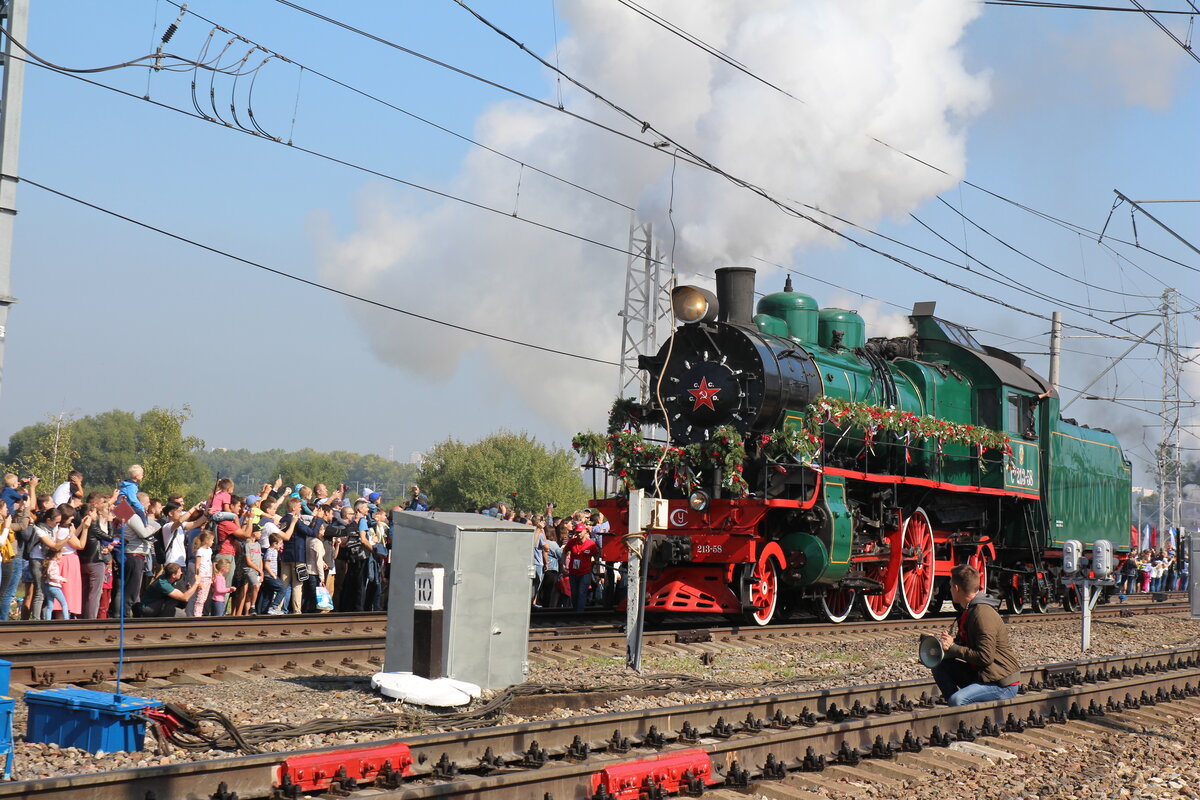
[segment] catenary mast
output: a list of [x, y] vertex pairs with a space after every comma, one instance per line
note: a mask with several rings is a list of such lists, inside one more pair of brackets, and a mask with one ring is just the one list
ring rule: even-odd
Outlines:
[[25, 44], [28, 24], [28, 0], [3, 0], [0, 4], [0, 26], [4, 33], [0, 86], [0, 184], [0, 388], [3, 384], [4, 353], [9, 307], [17, 301], [11, 295], [11, 262], [14, 224], [16, 212], [16, 177], [18, 173], [18, 150], [25, 62], [12, 43], [14, 38]]

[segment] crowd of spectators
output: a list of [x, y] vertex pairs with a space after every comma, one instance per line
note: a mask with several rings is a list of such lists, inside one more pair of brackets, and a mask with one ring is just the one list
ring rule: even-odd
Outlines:
[[1122, 566], [1119, 585], [1122, 601], [1128, 594], [1185, 590], [1189, 587], [1189, 564], [1186, 558], [1178, 559], [1175, 549], [1144, 549], [1136, 553], [1131, 553]]
[[[103, 618], [125, 616], [216, 616], [383, 610], [386, 606], [391, 541], [388, 512], [397, 510], [432, 511], [428, 497], [415, 485], [402, 502], [385, 505], [379, 492], [365, 490], [359, 499], [347, 495], [347, 486], [283, 486], [280, 479], [241, 496], [231, 478], [218, 478], [209, 496], [193, 503], [181, 495], [155, 499], [140, 490], [145, 470], [136, 464], [113, 491], [84, 493], [82, 473], [74, 472], [50, 493], [40, 493], [38, 478], [5, 474], [0, 508], [0, 619]], [[560, 516], [552, 503], [541, 513], [517, 510], [502, 502], [472, 512], [532, 527], [532, 608], [584, 608], [590, 605], [610, 606], [620, 601], [621, 575], [600, 558], [608, 523], [598, 512], [584, 508]]]
[[280, 479], [242, 497], [230, 478], [218, 479], [209, 497], [190, 505], [182, 495], [154, 499], [138, 489], [145, 471], [135, 464], [114, 491], [84, 493], [82, 474], [74, 472], [51, 493], [38, 493], [38, 478], [5, 474], [0, 500], [0, 619], [102, 618], [119, 616], [242, 615], [381, 610], [386, 606], [390, 546], [389, 510], [429, 510], [429, 499], [414, 485], [407, 500], [386, 506], [379, 492], [366, 490], [359, 499], [349, 497], [344, 483], [331, 493], [326, 485], [284, 487]]

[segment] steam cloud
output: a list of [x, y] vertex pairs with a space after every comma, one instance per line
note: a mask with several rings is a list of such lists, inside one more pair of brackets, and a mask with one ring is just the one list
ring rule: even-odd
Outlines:
[[[557, 6], [571, 32], [558, 43], [563, 68], [719, 166], [788, 200], [815, 205], [864, 223], [903, 213], [956, 183], [965, 171], [965, 126], [989, 101], [985, 78], [967, 73], [957, 43], [982, 6], [969, 0], [877, 0], [873, 2], [732, 0], [645, 3], [655, 11], [802, 100], [797, 102], [718, 61], [611, 0], [585, 0]], [[470, 327], [616, 361], [627, 256], [454, 203], [403, 196], [371, 186], [361, 196], [355, 232], [340, 239], [328, 230], [317, 232], [320, 271], [343, 287]], [[651, 222], [665, 255], [672, 248], [682, 281], [725, 264], [746, 264], [754, 256], [780, 261], [829, 235], [712, 174], [672, 160], [670, 150], [644, 148], [554, 112], [515, 102], [500, 102], [479, 117], [474, 136], [491, 146], [636, 207], [638, 219]], [[494, 370], [495, 381], [568, 431], [600, 424], [615, 386], [616, 368], [568, 360], [444, 330], [395, 315], [357, 313], [381, 362], [444, 379], [464, 368]], [[629, 211], [475, 149], [466, 156], [448, 191], [625, 249], [631, 220]], [[638, 135], [638, 129], [563, 82], [566, 108]], [[873, 141], [873, 137], [948, 171], [941, 175]]]

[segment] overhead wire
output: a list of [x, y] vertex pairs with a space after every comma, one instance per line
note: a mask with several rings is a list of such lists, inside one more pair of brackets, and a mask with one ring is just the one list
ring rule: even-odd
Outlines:
[[980, 0], [981, 4], [995, 6], [1024, 7], [1046, 9], [1097, 11], [1112, 12], [1139, 13], [1146, 12], [1173, 15], [1194, 15], [1195, 11], [1159, 9], [1146, 9], [1115, 6], [1058, 2], [1051, 2], [1047, 0]]
[[[790, 215], [803, 219], [838, 237], [952, 288], [1020, 313], [1049, 321], [1049, 317], [1010, 304], [938, 276], [890, 253], [871, 246], [813, 218], [771, 195], [760, 187], [724, 171], [653, 126], [541, 57], [502, 29], [492, 23], [461, 0], [453, 1], [494, 32], [555, 73], [623, 116], [639, 125], [642, 135], [651, 130], [674, 146], [683, 156], [680, 160], [713, 172], [742, 187], [754, 192]], [[456, 73], [481, 82], [544, 107], [560, 111], [588, 124], [596, 126], [637, 143], [657, 149], [661, 148], [584, 116], [564, 109], [558, 109], [553, 104], [432, 57], [288, 0], [274, 0], [280, 4]], [[1099, 331], [1067, 321], [1063, 324], [1073, 328], [1099, 334]], [[902, 151], [897, 151], [944, 173], [940, 169]], [[1127, 334], [1126, 339], [1134, 334], [1127, 329], [1112, 325]], [[805, 206], [819, 213], [829, 213], [811, 206]], [[1104, 324], [1113, 324], [1088, 314]], [[897, 150], [883, 141], [879, 143], [892, 149]]]
[[[60, 72], [74, 74], [93, 74], [135, 67], [150, 69], [156, 71], [190, 71], [193, 67], [233, 76], [239, 74], [236, 70], [232, 71], [228, 67], [212, 66], [219, 63], [224, 54], [236, 39], [231, 39], [214, 61], [199, 61], [175, 54], [167, 53], [163, 54], [153, 53], [118, 63], [97, 67], [84, 68], [68, 67], [49, 61], [30, 50], [25, 44], [12, 37], [6, 29], [0, 32], [31, 59], [40, 65]], [[176, 64], [157, 66], [153, 63], [146, 63], [164, 58], [175, 60]]]
[[[646, 120], [636, 115], [567, 72], [550, 63], [506, 31], [482, 15], [463, 0], [451, 0], [483, 25], [545, 67], [556, 72], [571, 83], [617, 113], [638, 124], [643, 132], [651, 131], [707, 169], [733, 183], [758, 195], [786, 213], [803, 219], [837, 237], [959, 291], [1028, 316], [1050, 321], [1049, 316], [1016, 306], [935, 274], [893, 254], [870, 245], [790, 205], [754, 183], [727, 172]], [[1134, 336], [1133, 331], [1091, 314], [1084, 314], [1104, 324], [1111, 325], [1129, 336]], [[1100, 334], [1099, 331], [1069, 322], [1062, 323], [1079, 330]], [[813, 210], [848, 224], [854, 224], [833, 214], [805, 205]], [[870, 232], [889, 241], [897, 241], [877, 232]], [[275, 0], [288, 5], [296, 5], [288, 0]]]
[[[395, 177], [396, 176], [387, 175], [378, 171], [355, 164], [351, 162], [311, 150], [293, 145], [289, 145], [291, 146], [313, 155], [331, 160], [348, 167], [363, 170], [370, 173], [387, 179], [396, 181], [402, 184], [410, 186], [426, 191], [430, 191], [440, 196], [445, 197], [467, 203], [474, 206], [498, 213], [507, 213], [505, 214], [541, 227], [571, 236], [575, 236], [576, 238], [580, 238], [593, 244], [611, 249], [617, 250], [626, 254], [630, 254], [629, 251], [621, 249], [621, 248], [601, 242], [585, 237], [580, 237], [567, 231], [542, 224], [524, 218], [518, 217], [515, 215], [485, 206], [469, 201], [435, 190]], [[973, 294], [991, 302], [997, 303], [1016, 311], [1026, 314], [1044, 319], [1048, 319], [1044, 315], [1040, 315], [1030, 311], [1016, 307], [985, 295], [979, 293], [966, 287], [962, 287], [957, 285], [931, 273], [913, 265], [888, 253], [879, 250], [863, 243], [861, 243], [851, 237], [848, 237], [841, 233], [810, 218], [791, 209], [781, 202], [768, 197], [773, 202], [781, 207], [807, 219], [812, 222], [836, 234], [848, 239], [859, 246], [881, 255], [885, 257], [909, 267], [917, 271], [954, 288], [958, 288], [968, 293]], [[59, 71], [70, 76], [78, 78], [93, 85], [99, 86], [103, 88], [107, 88], [113, 91], [133, 97], [136, 96], [130, 93], [102, 84], [92, 81], [87, 81], [78, 75], [72, 73], [77, 72], [66, 68], [62, 68], [46, 60], [44, 64], [39, 64], [57, 71]], [[167, 104], [159, 103], [155, 101], [149, 101], [152, 102], [156, 102], [157, 105], [187, 114], [188, 112], [176, 108]], [[292, 7], [300, 8], [297, 4], [291, 3], [286, 0], [278, 0], [276, 1]], [[224, 71], [228, 74], [237, 74], [241, 72], [240, 70], [230, 73], [227, 68], [218, 68], [217, 69]], [[255, 134], [255, 131], [250, 131], [243, 126], [239, 128], [247, 133]], [[217, 58], [211, 63], [215, 63], [219, 64], [221, 56], [220, 53]], [[265, 134], [263, 138], [270, 138], [274, 141], [279, 141], [273, 137], [270, 137], [269, 134]], [[566, 76], [570, 81], [574, 82], [578, 85], [582, 85], [575, 81], [570, 76]], [[209, 119], [202, 112], [198, 115], [202, 118]], [[731, 177], [733, 176], [726, 176], [738, 183], [743, 183], [738, 180]], [[356, 30], [356, 32], [360, 32], [364, 35], [370, 36], [370, 34]], [[1072, 325], [1072, 327], [1076, 327], [1085, 330], [1090, 330], [1082, 327]], [[136, 64], [136, 60], [135, 62], [125, 62], [129, 65], [132, 65]], [[109, 69], [118, 67], [122, 65], [115, 65], [112, 67], [102, 69]], [[760, 190], [757, 191], [765, 197], [768, 196]], [[747, 184], [742, 184], [747, 186], [747, 188], [753, 188], [757, 189], [757, 187], [752, 187]], [[188, 63], [198, 64], [202, 62], [193, 62], [189, 61]], [[459, 4], [466, 8], [464, 3], [459, 2]], [[306, 13], [313, 13], [308, 11], [305, 9], [300, 9], [306, 11]], [[533, 57], [537, 58], [535, 54], [530, 53]], [[267, 52], [272, 52], [264, 48], [262, 48]], [[1126, 330], [1126, 329], [1115, 326], [1122, 330]], [[39, 58], [40, 62], [45, 60]], [[261, 68], [262, 65], [260, 65], [257, 69]], [[316, 16], [321, 16], [324, 18], [321, 14]], [[16, 44], [20, 47], [20, 43]], [[683, 152], [691, 152], [686, 150]], [[1122, 337], [1114, 337], [1118, 339]], [[21, 47], [24, 51], [25, 48]], [[377, 38], [372, 36], [371, 38]], [[261, 134], [261, 129], [259, 129], [259, 130]], [[547, 64], [546, 66], [551, 66]], [[523, 49], [526, 49], [522, 46]], [[896, 242], [902, 244], [902, 243]]]
[[[215, 125], [224, 130], [248, 135], [258, 140], [274, 143], [333, 163], [483, 211], [519, 221], [530, 226], [625, 255], [638, 255], [625, 247], [612, 244], [496, 207], [393, 175], [386, 172], [293, 143], [260, 135], [253, 131], [243, 130], [230, 125], [225, 125], [201, 113], [195, 113], [160, 101], [139, 96], [131, 92], [77, 75], [58, 71], [32, 61], [25, 60], [27, 64], [42, 67], [54, 73], [68, 77], [131, 99], [140, 101]], [[661, 263], [660, 259], [651, 259], [655, 263]]]
[[1189, 43], [1182, 40], [1164, 24], [1154, 16], [1154, 12], [1145, 8], [1139, 0], [1131, 0], [1129, 1], [1148, 18], [1165, 34], [1183, 50], [1189, 56], [1200, 64], [1200, 54], [1196, 53]]
[[[254, 45], [259, 49], [335, 85], [406, 116], [420, 123], [542, 175], [630, 211], [636, 210], [633, 206], [532, 164], [396, 104], [277, 51], [240, 33], [231, 30], [187, 7], [185, 13]], [[171, 5], [184, 9], [183, 5], [173, 0], [165, 0]]]
[[[803, 100], [775, 83], [757, 74], [718, 48], [711, 45], [661, 16], [645, 8], [633, 0], [617, 0], [617, 2], [688, 42], [758, 82], [803, 105], [808, 104]], [[874, 137], [868, 137], [876, 142], [942, 174], [949, 175], [946, 171]], [[1035, 263], [1061, 275], [1090, 286], [1091, 284], [1060, 272], [1034, 259], [1029, 259]], [[1024, 253], [988, 231], [983, 231], [997, 241], [1024, 256]], [[1113, 291], [1101, 286], [1092, 286], [1100, 290]], [[812, 206], [805, 206], [815, 211], [822, 211]], [[964, 217], [965, 221], [970, 221], [978, 227], [976, 223]]]
[[[934, 229], [914, 213], [910, 213], [909, 217], [945, 244], [963, 255], [968, 261], [965, 265], [949, 260], [945, 261], [958, 268], [1007, 288], [1018, 288], [1026, 294], [1049, 303], [1074, 309], [1088, 316], [1093, 316], [1097, 313], [1109, 313], [1113, 314], [1126, 313], [1127, 309], [1100, 309], [1075, 303], [1064, 298], [1056, 298], [1049, 295], [1014, 279], [1008, 278], [975, 255], [954, 243]], [[970, 268], [969, 263], [974, 262], [994, 275], [989, 275]]]
[[940, 203], [959, 216], [967, 223], [999, 244], [1025, 259], [1051, 272], [1083, 286], [1121, 296], [1143, 299], [1154, 299], [1155, 296], [1138, 293], [1131, 293], [1096, 285], [1066, 273], [1036, 258], [1001, 238], [940, 196], [936, 197]]
[[267, 265], [129, 216], [25, 177], [2, 175], [4, 179], [12, 180], [33, 186], [51, 194], [118, 219], [203, 250], [289, 280], [382, 309], [455, 330], [501, 342], [552, 354], [610, 366], [618, 366], [617, 362], [558, 349], [520, 340], [458, 324], [395, 306], [287, 272]]
[[[576, 120], [624, 139], [631, 143], [653, 150], [658, 149], [654, 142], [648, 141], [588, 117], [529, 94], [520, 90], [444, 61], [303, 6], [290, 0], [273, 0], [279, 4], [406, 54], [436, 66], [550, 110], [564, 114]], [[692, 164], [691, 156], [679, 159]]]

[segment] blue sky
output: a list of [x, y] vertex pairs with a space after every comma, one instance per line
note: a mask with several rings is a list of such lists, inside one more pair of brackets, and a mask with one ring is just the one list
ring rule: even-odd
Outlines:
[[[812, 203], [947, 259], [946, 263], [863, 234], [853, 235], [987, 296], [1048, 316], [1058, 300], [1099, 309], [1103, 319], [1152, 308], [1165, 283], [1197, 298], [1196, 273], [1124, 244], [1111, 250], [957, 181], [957, 177], [1091, 231], [1103, 226], [1116, 188], [1137, 199], [1197, 198], [1193, 147], [1200, 96], [1200, 66], [1141, 15], [974, 6], [951, 0], [863, 4], [865, 21], [831, 3], [646, 3], [803, 99], [803, 107], [693, 50], [612, 0], [584, 2], [477, 3], [479, 11], [552, 60], [557, 26], [561, 66], [677, 139], [795, 201]], [[615, 369], [471, 338], [286, 281], [23, 186], [19, 190], [13, 289], [0, 408], [0, 439], [48, 414], [191, 405], [190, 431], [217, 447], [345, 449], [406, 457], [450, 435], [470, 440], [504, 427], [562, 444], [579, 428], [600, 427], [617, 382]], [[266, 265], [464, 325], [610, 360], [617, 358], [625, 256], [462, 205], [33, 67], [27, 69], [20, 174], [35, 181]], [[677, 163], [676, 198], [669, 199], [671, 159], [272, 2], [199, 0], [188, 9], [312, 68], [640, 209], [670, 248], [665, 208], [671, 201], [681, 281], [726, 262], [759, 267], [759, 289], [782, 283], [782, 275], [753, 256], [796, 268], [852, 290], [801, 284], [824, 305], [859, 307], [871, 321], [894, 326], [900, 307], [937, 299], [940, 315], [979, 327], [981, 341], [1028, 352], [1032, 366], [1044, 372], [1047, 323], [945, 286], [815, 230]], [[277, 60], [260, 70], [252, 99], [257, 122], [286, 141], [624, 247], [630, 212], [560, 185]], [[553, 103], [559, 90], [549, 73], [450, 3], [310, 2], [308, 7]], [[50, 62], [75, 68], [114, 64], [144, 55], [179, 11], [163, 0], [130, 0], [116, 7], [76, 2], [34, 4], [28, 46]], [[1117, 405], [1079, 401], [1070, 414], [1118, 430], [1139, 466], [1158, 435], [1155, 417]], [[1092, 391], [1122, 397], [1157, 397], [1162, 372], [1144, 346]], [[1080, 387], [1128, 345], [1117, 338], [1071, 338], [1063, 365], [1063, 384]], [[151, 74], [150, 98], [191, 111], [191, 72]], [[193, 59], [200, 53], [212, 26], [188, 15], [167, 50]], [[884, 162], [872, 134], [946, 168], [952, 177]], [[566, 107], [646, 140], [654, 138], [566, 87]], [[1199, 260], [1144, 219], [1137, 222], [1140, 243], [1195, 267]], [[1198, 205], [1154, 205], [1156, 215], [1196, 241]], [[122, 69], [89, 77], [142, 96], [147, 90], [146, 69]], [[1039, 298], [983, 279], [980, 262], [1049, 296]], [[1120, 335], [1113, 326], [1063, 306], [1068, 324]], [[1128, 208], [1114, 214], [1108, 233], [1132, 241]], [[218, 112], [229, 119], [230, 79], [214, 79]], [[1052, 274], [1021, 253], [1095, 286], [1128, 293], [1119, 296]], [[1181, 320], [1180, 342], [1198, 345], [1196, 321]], [[1011, 246], [1003, 246], [961, 219], [955, 208]], [[907, 215], [910, 211], [947, 239], [943, 243]], [[241, 78], [235, 104], [244, 112], [247, 86]], [[206, 103], [210, 78], [200, 74], [200, 99]], [[249, 49], [235, 42], [224, 64]], [[1154, 321], [1124, 322], [1140, 334]], [[229, 39], [217, 35], [209, 58]]]

